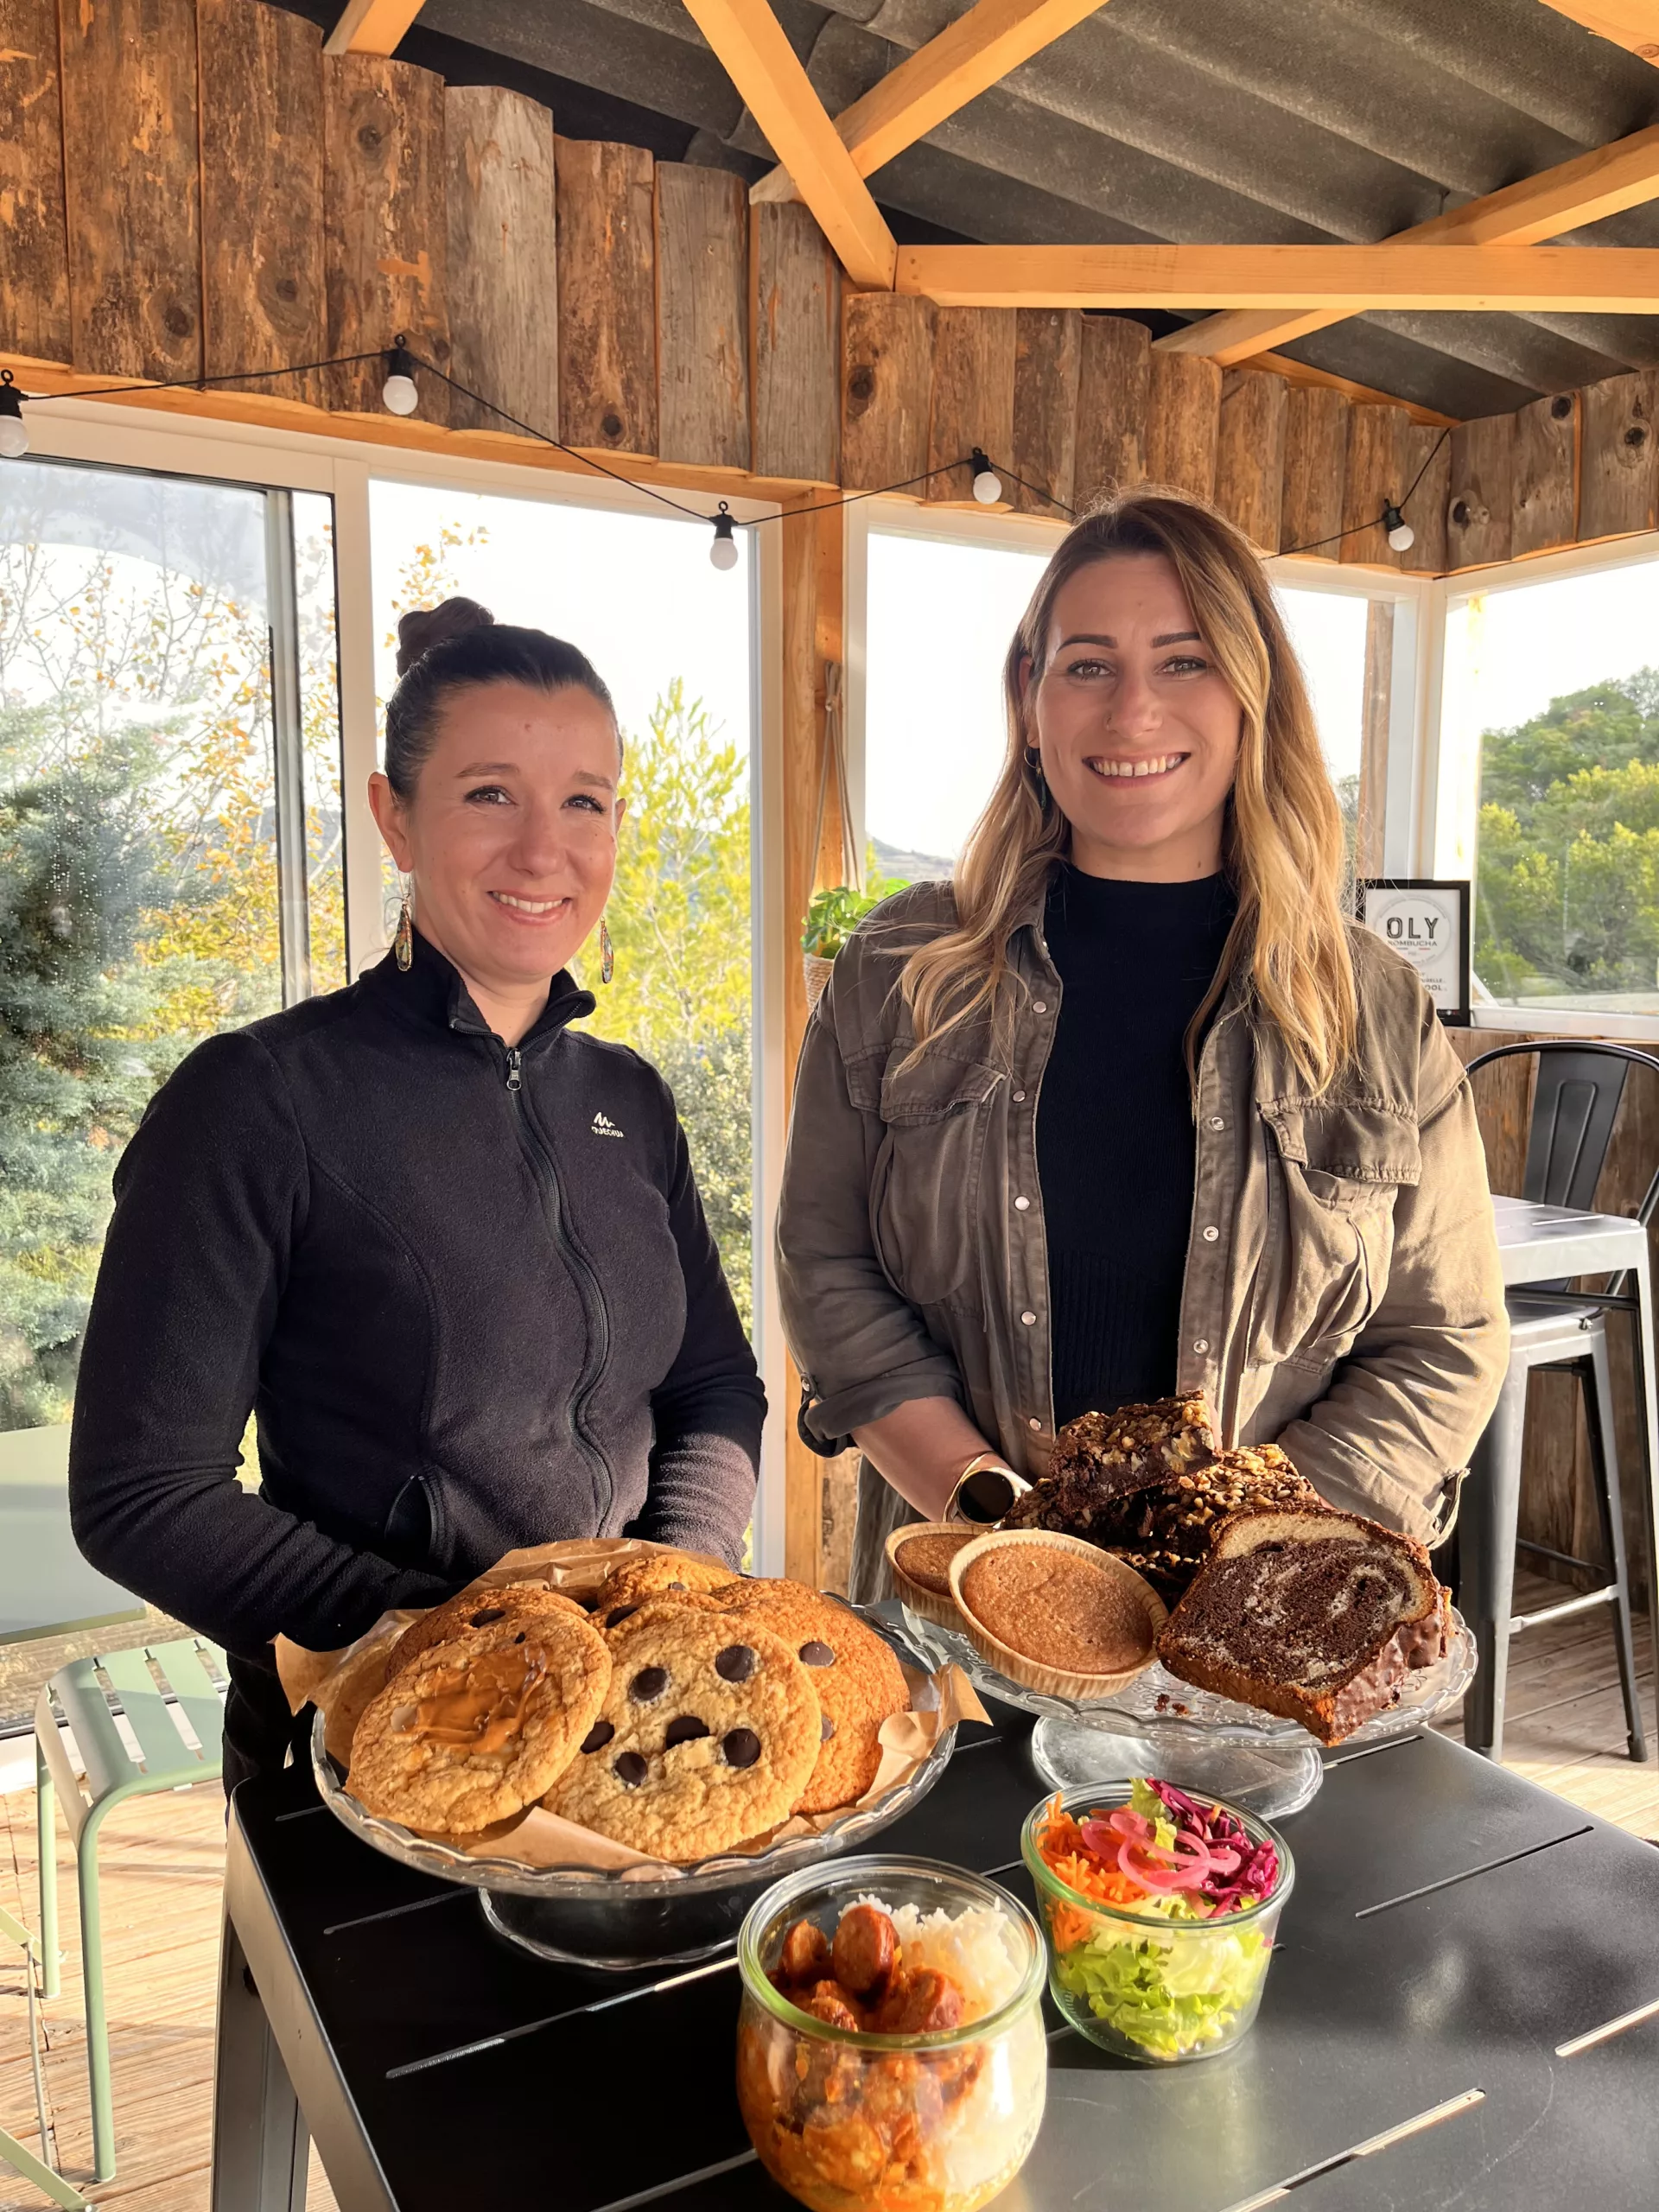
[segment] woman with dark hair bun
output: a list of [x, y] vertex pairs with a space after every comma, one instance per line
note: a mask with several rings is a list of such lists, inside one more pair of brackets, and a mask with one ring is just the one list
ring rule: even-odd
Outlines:
[[[228, 1647], [226, 1785], [282, 1763], [292, 1731], [270, 1651], [278, 1632], [314, 1650], [347, 1643], [390, 1606], [433, 1605], [513, 1548], [560, 1537], [632, 1533], [740, 1559], [752, 1504], [766, 1400], [702, 1212], [671, 1093], [638, 1054], [569, 1028], [595, 1006], [566, 967], [601, 921], [615, 868], [621, 743], [609, 690], [575, 646], [456, 598], [399, 623], [398, 683], [386, 711], [385, 769], [370, 782], [374, 818], [409, 887], [392, 952], [352, 986], [200, 1045], [159, 1090], [115, 1172], [116, 1203], [82, 1353], [71, 1452], [71, 1509], [80, 1548], [106, 1573]], [[260, 1489], [236, 1480], [250, 1411], [257, 1417]]]

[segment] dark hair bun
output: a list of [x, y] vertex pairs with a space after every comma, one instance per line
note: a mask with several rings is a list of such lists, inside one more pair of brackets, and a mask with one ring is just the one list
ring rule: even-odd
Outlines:
[[465, 596], [451, 596], [435, 608], [412, 610], [400, 617], [397, 626], [398, 645], [395, 666], [398, 676], [402, 677], [432, 647], [469, 631], [493, 626], [495, 619], [489, 609]]

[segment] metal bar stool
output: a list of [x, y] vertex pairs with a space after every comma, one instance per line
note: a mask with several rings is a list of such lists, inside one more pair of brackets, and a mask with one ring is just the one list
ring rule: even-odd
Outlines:
[[[104, 1985], [98, 1848], [100, 1824], [113, 1807], [132, 1797], [187, 1787], [221, 1772], [225, 1654], [199, 1637], [76, 1661], [55, 1674], [41, 1692], [35, 1716], [40, 1893], [46, 1996], [59, 1993], [57, 1878], [53, 1811], [54, 1789], [62, 1798], [76, 1856], [96, 2180], [109, 2181], [117, 2170]], [[76, 1776], [59, 1721], [67, 1724], [85, 1770], [85, 1783]], [[134, 1741], [130, 1746], [117, 1720], [124, 1719]]]
[[[1637, 1682], [1605, 1317], [1610, 1309], [1631, 1313], [1635, 1358], [1650, 1356], [1638, 1339], [1628, 1279], [1620, 1275], [1602, 1293], [1573, 1291], [1568, 1278], [1510, 1291], [1506, 1300], [1511, 1328], [1510, 1361], [1497, 1408], [1471, 1459], [1458, 1529], [1458, 1596], [1479, 1644], [1480, 1667], [1465, 1707], [1465, 1738], [1469, 1748], [1501, 1759], [1509, 1640], [1529, 1627], [1610, 1606], [1631, 1759], [1649, 1757]], [[1468, 1074], [1499, 1059], [1526, 1054], [1538, 1061], [1522, 1195], [1535, 1202], [1591, 1211], [1631, 1063], [1659, 1073], [1659, 1058], [1617, 1045], [1560, 1040], [1503, 1046], [1469, 1062]], [[1605, 1557], [1593, 1563], [1517, 1536], [1527, 1382], [1535, 1369], [1569, 1373], [1583, 1392], [1590, 1460]], [[1594, 1588], [1529, 1614], [1514, 1612], [1513, 1584], [1517, 1549], [1599, 1576]], [[1659, 1203], [1659, 1172], [1655, 1174], [1635, 1217], [1646, 1226]]]

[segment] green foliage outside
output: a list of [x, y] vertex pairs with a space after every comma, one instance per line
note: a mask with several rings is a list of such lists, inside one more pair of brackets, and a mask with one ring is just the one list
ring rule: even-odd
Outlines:
[[906, 879], [881, 877], [867, 871], [865, 890], [860, 893], [845, 885], [821, 890], [813, 896], [808, 909], [801, 940], [802, 950], [810, 956], [831, 960], [839, 953], [859, 924], [880, 902], [906, 887]]
[[[65, 1421], [110, 1205], [111, 1168], [155, 1089], [200, 1038], [272, 1011], [280, 1002], [280, 951], [270, 766], [269, 669], [264, 613], [211, 586], [130, 558], [32, 542], [22, 534], [0, 548], [0, 1431]], [[308, 630], [304, 728], [309, 782], [314, 972], [323, 988], [344, 973], [332, 616]]]
[[1484, 986], [1499, 999], [1634, 993], [1649, 1000], [1659, 985], [1659, 671], [1647, 668], [1554, 700], [1546, 711], [1515, 728], [1488, 733], [1483, 740], [1474, 967]]

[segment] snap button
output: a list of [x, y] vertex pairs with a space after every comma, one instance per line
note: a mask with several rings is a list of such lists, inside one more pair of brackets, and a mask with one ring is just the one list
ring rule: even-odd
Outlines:
[[1027, 1197], [1022, 1195], [1015, 1198], [1014, 1202], [1015, 1209], [1022, 1211], [1029, 1209], [1030, 1201]]
[[1021, 1313], [1020, 1318], [1022, 1323], [1027, 1325], [1034, 1325], [1037, 1318], [1033, 1312], [1027, 1311]]
[[1024, 1103], [1027, 1094], [1023, 1090], [1016, 1090], [1012, 1094], [1014, 1103]]
[[1214, 1116], [1210, 1118], [1209, 1125], [1212, 1130], [1218, 1131], [1224, 1129], [1226, 1124], [1223, 1116]]
[[1034, 1013], [1040, 1015], [1047, 1012], [1047, 1002], [1041, 1000], [1037, 1000], [1033, 1002], [1033, 1009]]
[[1207, 1353], [1210, 1347], [1208, 1339], [1201, 1338], [1194, 1340], [1193, 1350], [1199, 1354]]
[[1029, 1427], [1035, 1432], [1040, 1430], [1041, 1422], [1035, 1417], [1031, 1417], [1028, 1422]]
[[1213, 1243], [1218, 1240], [1220, 1231], [1216, 1225], [1206, 1225], [1203, 1230], [1202, 1235], [1205, 1242]]

